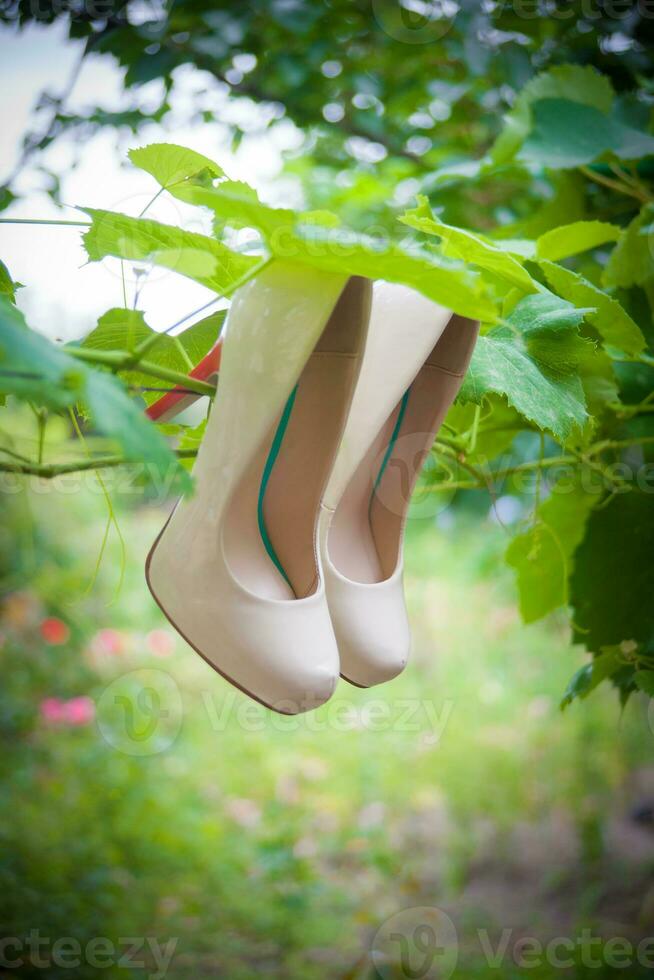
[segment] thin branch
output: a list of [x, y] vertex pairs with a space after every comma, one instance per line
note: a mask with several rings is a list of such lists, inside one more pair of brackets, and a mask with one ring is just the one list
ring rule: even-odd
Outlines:
[[9, 218], [0, 218], [0, 223], [7, 224], [40, 225], [38, 226], [49, 225], [64, 226], [87, 227], [91, 227], [91, 222], [86, 222], [69, 220], [49, 219], [31, 219]]
[[[58, 476], [91, 470], [134, 465], [134, 460], [127, 460], [123, 455], [113, 455], [99, 456], [62, 463], [47, 464], [12, 462], [0, 460], [0, 471], [22, 475], [31, 475], [46, 479], [52, 479]], [[175, 454], [178, 459], [191, 459], [196, 457], [198, 450], [178, 450]]]
[[138, 359], [136, 352], [132, 354], [120, 351], [103, 351], [71, 346], [65, 346], [66, 352], [77, 359], [87, 362], [105, 365], [114, 371], [126, 371], [138, 369], [139, 372], [179, 386], [194, 393], [211, 397], [215, 394], [215, 386], [182, 373], [151, 362]]
[[647, 203], [652, 200], [651, 196], [635, 188], [596, 172], [587, 166], [580, 166], [579, 169], [588, 179], [593, 181], [617, 192], [636, 199], [642, 203]]

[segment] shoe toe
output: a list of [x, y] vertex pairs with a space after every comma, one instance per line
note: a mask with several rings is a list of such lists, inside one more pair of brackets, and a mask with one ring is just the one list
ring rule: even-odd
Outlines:
[[410, 648], [410, 633], [400, 574], [384, 582], [372, 584], [361, 584], [330, 576], [328, 591], [329, 606], [339, 651], [342, 677], [355, 685], [368, 688], [388, 681], [400, 674], [407, 664]]

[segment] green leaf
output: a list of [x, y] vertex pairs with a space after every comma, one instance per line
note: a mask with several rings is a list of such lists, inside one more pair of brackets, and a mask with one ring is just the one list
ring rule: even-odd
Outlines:
[[583, 666], [573, 675], [568, 684], [560, 703], [561, 710], [563, 710], [571, 704], [577, 698], [583, 699], [590, 692], [592, 683], [592, 663]]
[[553, 171], [549, 176], [554, 193], [553, 197], [542, 202], [535, 211], [502, 231], [507, 234], [520, 235], [530, 239], [535, 239], [553, 228], [583, 219], [585, 214], [585, 180], [578, 171]]
[[0, 185], [0, 212], [8, 208], [17, 198], [17, 197], [11, 190], [8, 185]]
[[522, 90], [512, 110], [505, 118], [505, 126], [491, 150], [491, 157], [495, 163], [501, 163], [513, 158], [529, 134], [532, 124], [531, 107], [534, 102], [546, 99], [569, 99], [585, 106], [589, 106], [607, 114], [611, 111], [614, 95], [610, 80], [590, 66], [584, 67], [577, 65], [561, 65], [553, 68], [532, 78]]
[[634, 673], [634, 680], [638, 688], [647, 694], [651, 697], [654, 697], [654, 670], [639, 670]]
[[0, 295], [5, 295], [13, 302], [15, 302], [15, 294], [18, 289], [22, 288], [22, 284], [13, 281], [9, 272], [5, 264], [0, 260]]
[[171, 194], [186, 203], [210, 208], [215, 214], [222, 224], [228, 223], [237, 227], [249, 227], [258, 229], [268, 240], [277, 233], [281, 234], [293, 228], [297, 220], [301, 221], [303, 216], [288, 209], [274, 208], [262, 203], [255, 190], [244, 182], [227, 180], [215, 186], [210, 186], [187, 182], [169, 188]]
[[495, 319], [495, 307], [485, 295], [480, 282], [466, 272], [442, 266], [429, 257], [404, 250], [400, 245], [377, 240], [336, 227], [339, 219], [327, 212], [296, 213], [288, 209], [272, 208], [262, 203], [253, 189], [242, 182], [226, 181], [212, 187], [185, 183], [170, 189], [172, 194], [187, 203], [211, 208], [220, 222], [242, 227], [251, 227], [260, 231], [272, 256], [288, 261], [311, 265], [325, 271], [365, 276], [374, 279], [382, 278], [412, 286], [443, 305], [448, 305], [461, 314], [476, 319]]
[[519, 301], [507, 319], [507, 323], [524, 334], [575, 329], [579, 326], [587, 314], [594, 311], [589, 308], [576, 308], [572, 303], [549, 292], [542, 293], [526, 296]]
[[83, 393], [86, 380], [86, 368], [43, 337], [29, 328], [21, 311], [14, 305], [5, 293], [0, 298], [0, 391], [6, 394], [12, 394], [23, 400], [32, 401], [56, 410], [72, 406]]
[[512, 539], [506, 553], [506, 561], [515, 570], [522, 618], [527, 624], [535, 621], [568, 602], [568, 580], [572, 563], [572, 556], [583, 537], [586, 520], [598, 499], [565, 479], [554, 485], [550, 496], [537, 508], [535, 525]]
[[163, 188], [169, 188], [173, 185], [187, 179], [200, 177], [210, 179], [224, 176], [224, 172], [220, 166], [207, 157], [191, 149], [173, 144], [163, 143], [155, 143], [129, 151], [129, 157], [134, 165], [152, 175]]
[[609, 287], [629, 288], [636, 285], [642, 285], [654, 276], [654, 238], [648, 226], [653, 216], [653, 205], [646, 205], [626, 229], [622, 231], [618, 244], [612, 253], [603, 273], [603, 284]]
[[180, 479], [187, 489], [191, 484], [163, 438], [127, 394], [121, 382], [109, 374], [89, 368], [28, 327], [22, 313], [4, 296], [0, 295], [0, 390], [22, 399], [56, 410], [67, 408], [79, 402], [86, 406], [97, 430], [117, 441], [128, 460], [150, 464], [149, 476]]
[[654, 654], [654, 562], [654, 497], [650, 494], [634, 490], [614, 496], [609, 503], [591, 514], [585, 536], [574, 555], [574, 569], [571, 579], [571, 597], [577, 641], [584, 643], [589, 650], [596, 652], [604, 646], [632, 641], [642, 646], [646, 655]]
[[294, 236], [278, 244], [274, 254], [281, 258], [291, 255], [299, 262], [308, 264], [328, 272], [343, 273], [404, 284], [415, 289], [436, 302], [472, 319], [493, 322], [497, 319], [497, 311], [480, 278], [469, 270], [449, 267], [441, 264], [431, 256], [417, 249], [408, 250], [396, 243], [380, 241], [345, 231], [315, 228], [313, 234], [307, 225], [303, 233], [299, 229]]
[[608, 149], [621, 160], [638, 160], [643, 157], [654, 155], [654, 137], [648, 134], [619, 123], [615, 122], [613, 128], [613, 143]]
[[[159, 333], [157, 343], [148, 350], [147, 358], [149, 362], [186, 374], [197, 364], [214, 345], [221, 331], [225, 316], [224, 310], [205, 318], [175, 336]], [[99, 319], [97, 327], [83, 340], [82, 346], [88, 349], [130, 351], [144, 341], [156, 334], [146, 323], [142, 312], [120, 308], [115, 308], [108, 311]], [[135, 369], [120, 374], [128, 385], [144, 388], [157, 386], [157, 381]], [[161, 392], [143, 391], [142, 396], [149, 405], [161, 396]], [[165, 386], [165, 381], [159, 384]]]
[[468, 448], [465, 461], [486, 471], [490, 461], [495, 459], [508, 450], [517, 434], [524, 430], [524, 420], [514, 408], [508, 405], [505, 399], [499, 395], [489, 394], [485, 400], [485, 410], [482, 418], [478, 418], [478, 409], [472, 401], [464, 404], [458, 398], [448, 412], [445, 422], [461, 436], [465, 434], [468, 438], [472, 428], [476, 426], [476, 435], [473, 448]]
[[552, 169], [569, 169], [595, 161], [611, 144], [611, 126], [609, 118], [592, 107], [582, 106], [577, 102], [560, 99], [544, 99], [532, 105], [533, 121], [532, 128], [520, 151], [519, 157], [526, 162], [539, 164]]
[[575, 255], [608, 242], [616, 242], [619, 238], [622, 231], [619, 227], [609, 223], [595, 220], [596, 221], [578, 221], [552, 229], [539, 237], [536, 244], [538, 258], [555, 261]]
[[599, 417], [607, 411], [609, 406], [618, 404], [620, 400], [620, 393], [614, 373], [613, 362], [604, 350], [590, 348], [579, 360], [578, 371], [586, 398], [588, 410], [591, 416]]
[[[187, 427], [180, 438], [179, 445], [179, 450], [192, 450], [199, 451], [200, 446], [204, 437], [207, 423], [207, 419], [205, 419], [196, 426], [191, 428]], [[193, 466], [195, 461], [192, 457], [181, 461], [183, 466], [190, 471]]]
[[433, 214], [426, 197], [418, 196], [418, 207], [408, 211], [400, 218], [401, 222], [426, 234], [438, 236], [440, 240], [440, 249], [445, 256], [460, 259], [478, 266], [491, 272], [525, 292], [534, 292], [541, 288], [532, 278], [520, 262], [501, 245], [496, 245], [487, 241], [471, 232], [446, 224]]
[[560, 705], [562, 711], [577, 698], [584, 699], [605, 680], [609, 679], [624, 668], [625, 660], [619, 646], [603, 648], [601, 654], [593, 658], [592, 662], [583, 666], [580, 670], [575, 673], [568, 684]]
[[646, 348], [646, 342], [641, 330], [616, 299], [608, 295], [585, 279], [579, 274], [547, 260], [541, 260], [540, 264], [552, 289], [564, 298], [578, 306], [595, 307], [595, 312], [587, 314], [587, 319], [596, 329], [606, 343], [627, 354], [638, 354]]
[[191, 486], [189, 478], [170, 449], [165, 440], [136, 404], [128, 396], [123, 385], [119, 379], [105, 372], [87, 370], [84, 396], [83, 400], [89, 411], [92, 421], [98, 430], [119, 444], [127, 460], [144, 463], [149, 481], [156, 477], [161, 480], [170, 482], [170, 487], [177, 484], [187, 491]]
[[260, 262], [256, 258], [236, 253], [212, 238], [142, 218], [135, 218], [104, 210], [81, 208], [92, 218], [92, 225], [82, 238], [90, 260], [98, 261], [109, 255], [129, 260], [149, 260], [190, 278], [222, 295], [229, 293], [238, 282]]
[[562, 371], [537, 359], [528, 349], [523, 339], [514, 337], [509, 330], [501, 329], [479, 338], [459, 396], [462, 401], [473, 401], [479, 405], [489, 391], [505, 396], [509, 404], [541, 429], [551, 432], [558, 441], [564, 442], [574, 433], [582, 430], [587, 420], [584, 393], [580, 380], [575, 374]]
[[416, 249], [409, 250], [395, 242], [372, 238], [338, 227], [329, 227], [322, 212], [318, 222], [315, 213], [297, 214], [287, 209], [275, 209], [261, 203], [252, 188], [229, 181], [213, 187], [204, 187], [187, 184], [178, 185], [172, 192], [185, 202], [210, 207], [221, 221], [254, 228], [261, 232], [271, 256], [285, 261], [313, 266], [324, 271], [398, 282], [416, 289], [435, 301], [473, 319], [496, 320], [496, 310], [479, 277], [468, 271], [443, 265], [429, 255]]
[[520, 159], [552, 169], [568, 169], [591, 163], [608, 151], [623, 159], [635, 159], [654, 153], [654, 137], [631, 129], [591, 106], [581, 106], [578, 101], [547, 98], [532, 104], [533, 121], [532, 128], [520, 151]]

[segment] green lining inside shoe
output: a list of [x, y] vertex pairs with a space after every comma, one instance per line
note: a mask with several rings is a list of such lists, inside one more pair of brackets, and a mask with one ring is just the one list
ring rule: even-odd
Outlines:
[[394, 448], [397, 441], [406, 411], [411, 389], [410, 386], [404, 394], [401, 400], [397, 418], [385, 453], [371, 493], [369, 508], [369, 514], [371, 509], [375, 494], [389, 462]]
[[265, 524], [264, 509], [264, 499], [268, 483], [280, 451], [290, 418], [298, 388], [297, 384], [288, 398], [276, 430], [263, 472], [258, 499], [257, 515], [259, 531], [267, 553], [289, 586], [293, 589], [292, 585], [276, 553], [270, 538]]

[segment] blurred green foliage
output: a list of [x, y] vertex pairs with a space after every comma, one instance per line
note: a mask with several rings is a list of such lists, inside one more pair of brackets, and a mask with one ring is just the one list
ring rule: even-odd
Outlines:
[[[272, 209], [213, 162], [184, 148], [150, 146], [131, 155], [168, 192], [214, 212], [213, 237], [96, 210], [85, 236], [89, 257], [160, 262], [227, 295], [290, 235], [296, 261], [409, 282], [437, 300], [472, 304], [485, 323], [472, 370], [425, 467], [409, 530], [406, 585], [416, 639], [413, 666], [382, 693], [340, 687], [333, 702], [299, 722], [277, 720], [229, 689], [164, 628], [142, 580], [142, 560], [162, 521], [160, 472], [197, 449], [203, 427], [161, 426], [167, 449], [136, 418], [132, 396], [152, 381], [192, 384], [184, 372], [214, 341], [221, 318], [201, 321], [172, 343], [158, 343], [139, 310], [108, 310], [82, 346], [61, 352], [31, 334], [14, 306], [20, 285], [0, 262], [0, 349], [7, 405], [0, 417], [1, 491], [0, 740], [5, 773], [0, 805], [0, 918], [3, 936], [92, 939], [136, 936], [176, 943], [168, 977], [372, 978], [376, 931], [400, 909], [434, 905], [447, 911], [459, 931], [459, 976], [551, 979], [553, 966], [520, 967], [518, 937], [578, 937], [583, 929], [636, 942], [654, 927], [651, 842], [654, 790], [650, 761], [654, 650], [651, 593], [654, 327], [651, 13], [645, 4], [573, 3], [304, 3], [294, 0], [225, 4], [68, 3], [4, 3], [0, 17], [10, 29], [65, 19], [70, 36], [123, 66], [130, 106], [117, 114], [92, 104], [85, 116], [68, 111], [65, 94], [45, 93], [18, 167], [40, 165], [40, 152], [70, 132], [83, 153], [84, 137], [104, 126], [135, 133], [148, 121], [167, 126], [176, 71], [187, 63], [209, 73], [226, 93], [259, 103], [270, 133], [286, 115], [301, 128], [302, 143], [286, 160], [286, 172], [300, 180], [308, 212]], [[24, 964], [9, 976], [95, 977], [97, 967], [56, 965]], [[481, 956], [478, 929], [487, 929], [494, 949], [509, 928], [508, 953], [496, 969]], [[587, 966], [576, 951], [577, 965], [556, 973], [582, 979], [626, 974], [610, 964]], [[156, 453], [157, 470], [109, 468], [130, 456], [145, 459], [144, 444]], [[144, 110], [138, 89], [149, 81], [160, 84], [159, 104]], [[96, 383], [106, 394], [100, 430], [87, 396]], [[16, 191], [11, 179], [0, 191], [0, 206], [10, 217]], [[600, 684], [609, 678], [621, 692], [623, 715]], [[235, 229], [253, 230], [245, 250], [235, 249]], [[558, 708], [599, 689], [593, 699], [560, 715]], [[195, 117], [208, 126], [221, 119], [201, 105]], [[33, 352], [46, 377], [27, 377]], [[157, 972], [149, 946], [142, 974]], [[652, 972], [631, 961], [629, 977]], [[405, 976], [395, 960], [383, 976]], [[125, 975], [114, 960], [104, 975]], [[245, 135], [233, 120], [234, 146]]]
[[[117, 493], [116, 508], [130, 556], [123, 589], [116, 599], [121, 547], [113, 536], [93, 589], [88, 591], [104, 524], [102, 495], [92, 478], [72, 498], [38, 486], [2, 498], [10, 503], [13, 532], [4, 539], [23, 558], [2, 573], [13, 586], [2, 605], [0, 736], [4, 773], [0, 809], [0, 918], [3, 934], [27, 941], [31, 929], [50, 941], [41, 951], [47, 967], [24, 965], [15, 976], [93, 977], [98, 971], [87, 963], [68, 969], [51, 954], [56, 937], [74, 937], [82, 946], [104, 936], [125, 954], [125, 937], [148, 937], [162, 947], [177, 939], [167, 975], [172, 980], [200, 976], [372, 977], [375, 935], [387, 917], [406, 907], [439, 906], [455, 921], [460, 943], [458, 976], [548, 977], [547, 964], [539, 971], [515, 966], [518, 938], [592, 935], [640, 940], [652, 923], [650, 826], [635, 824], [629, 813], [652, 792], [647, 704], [634, 699], [618, 728], [611, 698], [605, 695], [560, 717], [557, 702], [566, 677], [579, 661], [562, 620], [524, 629], [518, 620], [510, 575], [497, 569], [507, 533], [487, 515], [481, 494], [442, 511], [437, 531], [431, 519], [410, 521], [406, 591], [415, 631], [414, 664], [383, 693], [340, 686], [333, 701], [312, 715], [289, 719], [272, 715], [234, 691], [165, 628], [145, 589], [140, 563], [163, 517], [159, 509]], [[487, 965], [477, 930], [486, 929], [494, 950], [505, 928], [513, 930], [506, 955], [497, 971]], [[136, 975], [155, 975], [157, 963], [147, 944], [134, 959], [146, 962]], [[154, 715], [142, 695], [152, 688], [161, 696]], [[406, 976], [394, 960], [384, 977]], [[103, 974], [124, 975], [114, 961]], [[564, 975], [587, 977], [582, 965]], [[132, 731], [127, 706], [137, 711]], [[607, 967], [592, 976], [617, 975]]]

